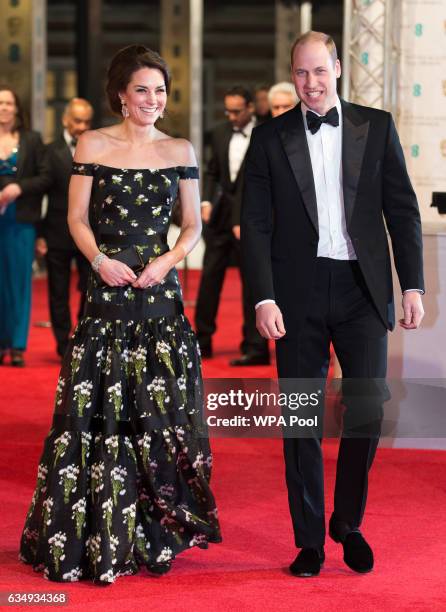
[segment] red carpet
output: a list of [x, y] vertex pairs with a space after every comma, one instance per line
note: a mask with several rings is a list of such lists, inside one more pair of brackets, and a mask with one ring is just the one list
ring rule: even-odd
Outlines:
[[[213, 485], [219, 504], [224, 542], [205, 551], [194, 549], [178, 557], [170, 574], [161, 578], [152, 578], [142, 571], [137, 577], [122, 577], [111, 587], [101, 588], [85, 582], [70, 585], [50, 583], [17, 560], [18, 541], [32, 492], [43, 438], [49, 426], [58, 367], [51, 330], [32, 326], [26, 369], [0, 368], [1, 440], [1, 493], [0, 556], [1, 569], [0, 592], [66, 592], [69, 596], [69, 610], [195, 612], [208, 611], [321, 611], [350, 610], [429, 611], [446, 610], [446, 452], [380, 449], [371, 476], [368, 510], [363, 530], [375, 549], [376, 567], [370, 575], [355, 575], [344, 566], [340, 547], [329, 540], [326, 547], [327, 561], [319, 578], [299, 579], [290, 576], [285, 569], [295, 554], [287, 506], [280, 441], [215, 439], [213, 443], [215, 462]], [[241, 314], [237, 274], [232, 270], [227, 279], [215, 343], [216, 358], [204, 364], [206, 377], [273, 376], [273, 368], [234, 369], [227, 366], [228, 359], [237, 355]], [[329, 442], [324, 445], [326, 472], [327, 513], [331, 510], [336, 451], [336, 444]], [[44, 281], [37, 280], [34, 293], [33, 322], [48, 319]], [[196, 294], [197, 274], [192, 272], [187, 298]]]

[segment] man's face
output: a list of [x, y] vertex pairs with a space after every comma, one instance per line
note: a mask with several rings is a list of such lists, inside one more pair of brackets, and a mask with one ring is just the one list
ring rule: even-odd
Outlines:
[[271, 111], [272, 117], [276, 117], [291, 109], [295, 106], [295, 100], [294, 96], [289, 93], [285, 92], [277, 92], [272, 96], [271, 105]]
[[264, 116], [268, 114], [270, 109], [269, 110], [268, 91], [263, 89], [259, 90], [255, 93], [255, 111], [258, 116]]
[[224, 97], [225, 114], [232, 125], [234, 127], [241, 129], [248, 124], [251, 119], [254, 112], [254, 107], [253, 103], [247, 103], [243, 96], [235, 95], [229, 95]]
[[63, 124], [72, 138], [79, 138], [82, 133], [89, 129], [90, 129], [92, 120], [93, 112], [89, 105], [78, 103], [79, 104], [73, 103], [63, 118]]
[[299, 98], [307, 107], [323, 116], [336, 102], [337, 93], [336, 88], [336, 82], [341, 73], [341, 69], [339, 60], [334, 64], [327, 48], [323, 42], [311, 41], [297, 46], [294, 52], [291, 75]]

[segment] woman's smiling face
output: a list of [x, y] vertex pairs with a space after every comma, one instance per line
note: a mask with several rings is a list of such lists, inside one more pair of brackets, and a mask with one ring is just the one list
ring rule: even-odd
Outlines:
[[126, 104], [129, 114], [129, 119], [140, 125], [153, 125], [163, 113], [167, 102], [167, 97], [166, 86], [163, 73], [159, 70], [155, 68], [141, 68], [133, 73], [125, 91], [120, 93], [121, 100]]

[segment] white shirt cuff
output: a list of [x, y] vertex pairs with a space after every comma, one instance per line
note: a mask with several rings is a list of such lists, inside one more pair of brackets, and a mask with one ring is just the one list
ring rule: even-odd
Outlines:
[[275, 300], [271, 299], [265, 299], [255, 304], [255, 308], [257, 311], [257, 308], [261, 305], [266, 303], [270, 303], [275, 304]]

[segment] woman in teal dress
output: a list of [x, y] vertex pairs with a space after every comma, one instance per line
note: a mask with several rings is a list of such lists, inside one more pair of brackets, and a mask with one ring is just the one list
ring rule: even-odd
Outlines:
[[24, 121], [19, 98], [9, 87], [0, 85], [0, 365], [5, 364], [9, 350], [11, 366], [24, 366], [23, 353], [26, 349], [28, 336], [31, 302], [32, 265], [34, 257], [35, 230], [34, 225], [40, 218], [42, 196], [46, 188], [48, 177], [44, 147], [39, 133], [24, 129]]
[[[200, 358], [196, 338], [184, 313], [178, 276], [174, 266], [195, 246], [201, 231], [197, 169], [193, 149], [188, 141], [168, 137], [154, 127], [164, 110], [170, 83], [169, 71], [159, 55], [141, 46], [130, 46], [117, 53], [109, 69], [107, 90], [112, 110], [121, 111], [125, 119], [118, 125], [86, 133], [79, 139], [70, 187], [69, 226], [77, 245], [92, 264], [85, 317], [78, 324], [65, 356], [57, 387], [53, 422], [38, 468], [37, 485], [21, 539], [21, 559], [54, 581], [75, 581], [88, 577], [101, 584], [110, 584], [119, 576], [136, 573], [141, 565], [152, 573], [162, 574], [170, 570], [175, 555], [194, 546], [202, 548], [221, 540], [215, 500], [209, 486], [212, 458], [202, 419], [203, 400]], [[166, 240], [173, 204], [180, 195], [183, 227], [175, 247], [170, 251]], [[138, 272], [138, 260], [143, 260], [144, 271]]]

